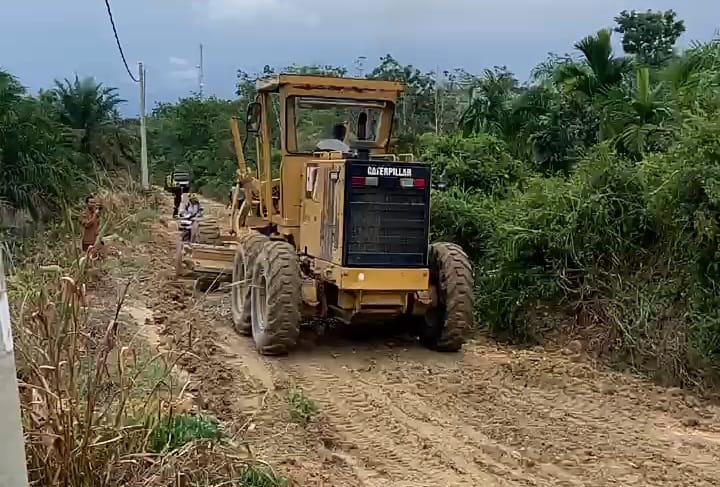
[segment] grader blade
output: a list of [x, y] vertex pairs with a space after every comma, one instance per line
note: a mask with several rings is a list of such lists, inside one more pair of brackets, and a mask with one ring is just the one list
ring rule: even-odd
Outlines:
[[229, 282], [232, 278], [232, 271], [233, 261], [236, 251], [235, 242], [230, 242], [223, 246], [200, 244], [185, 244], [182, 248], [181, 266], [184, 271], [179, 273], [182, 277], [191, 278], [197, 280], [201, 279], [206, 280], [211, 279], [220, 282]]

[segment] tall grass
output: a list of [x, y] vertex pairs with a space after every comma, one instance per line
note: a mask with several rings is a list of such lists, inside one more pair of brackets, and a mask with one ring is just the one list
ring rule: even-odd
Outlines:
[[[15, 272], [10, 277], [10, 293], [29, 476], [33, 485], [85, 486], [166, 485], [214, 485], [237, 480], [258, 465], [224, 440], [220, 424], [213, 418], [186, 410], [187, 400], [172, 371], [179, 356], [170, 352], [150, 349], [138, 332], [138, 326], [125, 316], [124, 308], [128, 293], [136, 283], [132, 275], [119, 282], [113, 282], [107, 273], [94, 272], [106, 265], [79, 252], [77, 238], [58, 238], [77, 234], [71, 217], [64, 224], [48, 230], [44, 238], [22, 244]], [[125, 234], [147, 229], [147, 212], [157, 197], [128, 192], [111, 192], [100, 190], [97, 197], [107, 209], [105, 231]]]

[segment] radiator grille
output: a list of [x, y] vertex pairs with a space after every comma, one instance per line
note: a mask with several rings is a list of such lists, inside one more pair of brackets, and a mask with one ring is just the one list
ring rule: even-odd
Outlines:
[[428, 237], [428, 220], [429, 192], [424, 188], [402, 188], [399, 184], [399, 178], [381, 178], [380, 184], [375, 187], [355, 187], [348, 185], [346, 192], [345, 265], [361, 267], [422, 267], [426, 265]]

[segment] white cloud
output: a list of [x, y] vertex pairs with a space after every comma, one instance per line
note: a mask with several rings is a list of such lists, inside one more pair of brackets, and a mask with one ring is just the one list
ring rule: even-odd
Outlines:
[[189, 66], [189, 61], [187, 60], [188, 59], [171, 56], [168, 60], [171, 65], [184, 67]]
[[208, 17], [215, 21], [224, 21], [228, 20], [239, 21], [245, 21], [268, 20], [274, 23], [278, 21], [287, 21], [309, 25], [314, 24], [320, 19], [314, 7], [317, 6], [318, 1], [312, 0], [308, 2], [314, 5], [299, 5], [298, 0], [204, 0]]
[[[390, 38], [394, 36], [455, 35], [463, 32], [472, 34], [541, 33], [547, 29], [547, 23], [554, 21], [571, 23], [585, 12], [589, 16], [605, 10], [616, 13], [622, 4], [623, 0], [606, 0], [605, 4], [598, 5], [588, 0], [507, 0], [499, 2], [495, 0], [368, 0], [343, 2], [336, 0], [195, 0], [194, 7], [208, 19], [215, 22], [224, 21], [241, 22], [257, 31], [276, 28], [283, 23], [283, 28], [296, 31], [312, 26], [322, 26], [326, 33], [334, 34], [359, 32], [366, 35]], [[603, 21], [609, 21], [603, 17], [597, 17]]]
[[179, 81], [183, 81], [196, 80], [198, 77], [198, 71], [194, 68], [189, 68], [185, 69], [173, 70], [168, 74], [174, 79]]
[[197, 68], [190, 63], [187, 59], [173, 56], [168, 58], [168, 62], [172, 68], [168, 72], [168, 76], [174, 80], [179, 81], [183, 81], [196, 80], [198, 76]]

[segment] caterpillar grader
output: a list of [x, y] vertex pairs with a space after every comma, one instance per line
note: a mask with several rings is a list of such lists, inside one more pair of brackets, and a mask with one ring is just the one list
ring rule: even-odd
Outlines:
[[[451, 243], [429, 243], [430, 165], [414, 161], [411, 155], [388, 154], [396, 105], [404, 86], [390, 81], [297, 75], [277, 75], [257, 80], [257, 99], [249, 105], [246, 117], [247, 137], [256, 137], [257, 171], [248, 170], [237, 124], [230, 120], [237, 159], [237, 190], [244, 189], [243, 204], [233, 201], [229, 236], [216, 231], [198, 232], [213, 237], [208, 241], [196, 240], [183, 246], [178, 259], [186, 270], [206, 279], [226, 275], [230, 281], [232, 318], [235, 331], [253, 338], [260, 354], [270, 355], [286, 354], [296, 345], [301, 325], [305, 319], [330, 318], [350, 323], [402, 321], [411, 325], [421, 343], [435, 351], [460, 351], [473, 317], [473, 275], [469, 259], [460, 247]], [[319, 150], [318, 138], [337, 121], [347, 128], [341, 150]], [[282, 159], [274, 179], [270, 147], [278, 137]]]

